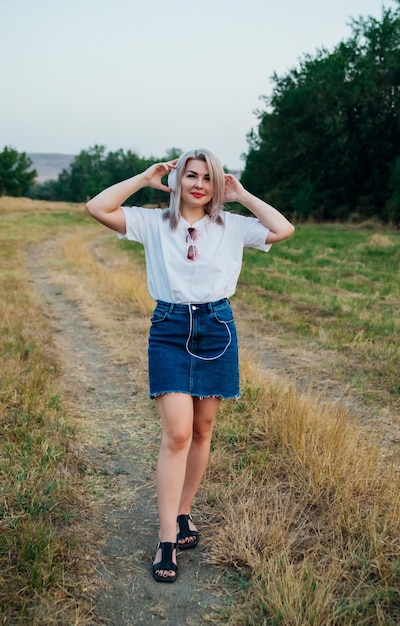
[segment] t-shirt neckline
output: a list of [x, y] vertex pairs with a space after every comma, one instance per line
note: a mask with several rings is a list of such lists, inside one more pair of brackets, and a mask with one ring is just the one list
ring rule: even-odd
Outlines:
[[190, 228], [202, 226], [205, 221], [209, 219], [208, 213], [199, 220], [191, 224], [184, 218], [180, 215], [181, 224], [182, 222], [185, 228]]

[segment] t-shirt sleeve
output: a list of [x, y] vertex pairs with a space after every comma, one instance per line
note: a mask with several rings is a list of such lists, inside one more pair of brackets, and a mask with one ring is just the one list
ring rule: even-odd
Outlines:
[[122, 239], [135, 241], [143, 244], [145, 240], [148, 226], [148, 221], [150, 210], [135, 206], [131, 207], [127, 207], [123, 206], [122, 209], [125, 215], [126, 227], [126, 233], [122, 234], [118, 233], [118, 237]]
[[265, 243], [269, 230], [266, 226], [261, 223], [257, 218], [244, 216], [235, 214], [230, 214], [233, 219], [242, 239], [244, 247], [250, 247], [267, 252], [270, 250], [272, 244], [267, 244]]

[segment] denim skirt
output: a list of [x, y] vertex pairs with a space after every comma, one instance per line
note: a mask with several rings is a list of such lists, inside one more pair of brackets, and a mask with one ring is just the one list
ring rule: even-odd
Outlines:
[[153, 313], [149, 337], [148, 354], [150, 398], [167, 393], [179, 392], [202, 398], [217, 397], [224, 399], [235, 398], [240, 396], [237, 334], [231, 306], [227, 298], [212, 303], [192, 304], [177, 304], [158, 301]]

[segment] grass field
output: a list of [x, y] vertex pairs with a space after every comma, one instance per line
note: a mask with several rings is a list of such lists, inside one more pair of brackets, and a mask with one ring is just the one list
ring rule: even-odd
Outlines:
[[[379, 443], [369, 439], [351, 419], [344, 407], [327, 403], [277, 378], [266, 381], [249, 358], [243, 360], [243, 395], [239, 402], [223, 404], [214, 438], [212, 459], [198, 502], [216, 523], [207, 553], [210, 561], [227, 570], [233, 611], [220, 616], [220, 622], [235, 626], [335, 626], [355, 624], [394, 625], [400, 623], [400, 506], [398, 463], [382, 453]], [[83, 594], [84, 574], [78, 565], [79, 539], [90, 489], [82, 479], [71, 443], [77, 436], [58, 391], [58, 363], [48, 323], [32, 292], [27, 265], [29, 247], [70, 229], [70, 244], [61, 250], [73, 272], [79, 272], [88, 289], [105, 291], [120, 315], [133, 307], [146, 313], [151, 305], [141, 279], [136, 284], [106, 273], [95, 259], [84, 235], [94, 229], [81, 207], [0, 198], [0, 294], [0, 348], [3, 375], [0, 380], [1, 491], [0, 554], [0, 615], [4, 623], [86, 624], [89, 610]], [[399, 285], [399, 233], [370, 224], [364, 226], [300, 225], [293, 238], [264, 255], [247, 251], [237, 297], [252, 305], [273, 326], [283, 345], [296, 343], [313, 352], [326, 351], [332, 360], [335, 376], [357, 390], [371, 406], [388, 407], [393, 414], [399, 409]], [[109, 241], [109, 252], [143, 265], [143, 252], [135, 246], [118, 244], [114, 239]]]
[[338, 352], [342, 358], [339, 375], [362, 393], [365, 400], [375, 400], [400, 409], [400, 391], [399, 370], [400, 358], [398, 337], [400, 329], [399, 305], [400, 301], [400, 283], [398, 279], [400, 264], [400, 232], [336, 225], [299, 225], [294, 237], [282, 246], [275, 246], [267, 263], [253, 251], [247, 252], [241, 284], [246, 299], [280, 325], [283, 333], [301, 335], [311, 346]]

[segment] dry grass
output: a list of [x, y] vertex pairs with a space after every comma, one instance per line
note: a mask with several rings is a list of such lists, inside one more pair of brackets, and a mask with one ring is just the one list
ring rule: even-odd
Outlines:
[[[75, 449], [80, 447], [74, 427], [74, 416], [67, 413], [59, 386], [59, 366], [50, 327], [31, 287], [28, 266], [30, 245], [56, 238], [60, 241], [59, 254], [48, 261], [48, 270], [58, 272], [60, 280], [70, 281], [67, 291], [90, 308], [96, 324], [104, 326], [110, 318], [102, 315], [102, 307], [113, 308], [117, 323], [143, 311], [147, 314], [153, 302], [148, 296], [141, 269], [136, 276], [125, 254], [113, 257], [106, 239], [103, 246], [92, 247], [93, 238], [103, 231], [85, 216], [84, 206], [32, 201], [26, 199], [0, 198], [0, 213], [3, 217], [0, 239], [0, 355], [2, 367], [0, 382], [0, 433], [2, 444], [0, 455], [1, 518], [0, 527], [0, 622], [5, 623], [31, 623], [35, 625], [79, 626], [91, 622], [91, 594], [95, 586], [89, 558], [92, 526], [93, 484], [80, 470], [81, 460], [75, 456]], [[88, 546], [83, 559], [80, 546], [83, 542]]]
[[[79, 564], [77, 534], [83, 530], [82, 521], [87, 508], [83, 494], [82, 481], [73, 452], [74, 433], [63, 408], [57, 385], [58, 364], [54, 354], [50, 330], [40, 308], [36, 305], [26, 273], [26, 249], [30, 242], [37, 240], [39, 233], [22, 229], [17, 233], [9, 221], [2, 224], [0, 247], [1, 268], [0, 283], [0, 350], [1, 366], [0, 389], [0, 484], [1, 488], [0, 511], [0, 620], [5, 624], [24, 623], [54, 625], [81, 625], [89, 622], [89, 610], [83, 598], [79, 577], [85, 573]], [[42, 227], [41, 237], [46, 236], [46, 230]]]
[[12, 197], [0, 196], [0, 215], [36, 215], [51, 214], [69, 212], [80, 213], [84, 213], [84, 204], [78, 204], [58, 202], [52, 202], [33, 200], [29, 198], [20, 197]]
[[118, 308], [120, 315], [132, 315], [132, 311], [149, 316], [154, 307], [154, 301], [148, 293], [145, 272], [143, 268], [133, 262], [127, 255], [116, 252], [110, 244], [110, 234], [105, 237], [104, 245], [95, 247], [91, 243], [99, 238], [99, 231], [97, 227], [94, 232], [76, 231], [65, 238], [62, 250], [64, 259], [68, 262], [74, 272], [85, 276], [86, 290], [88, 286], [93, 292]]
[[219, 420], [203, 503], [218, 523], [213, 526], [208, 555], [212, 563], [235, 570], [244, 589], [242, 612], [234, 611], [227, 622], [231, 625], [337, 626], [343, 624], [397, 624], [400, 620], [400, 504], [398, 488], [398, 470], [383, 460], [378, 443], [368, 440], [351, 421], [345, 407], [331, 405], [309, 395], [302, 396], [288, 382], [267, 379], [247, 361], [243, 361], [244, 392], [240, 402], [224, 404]]

